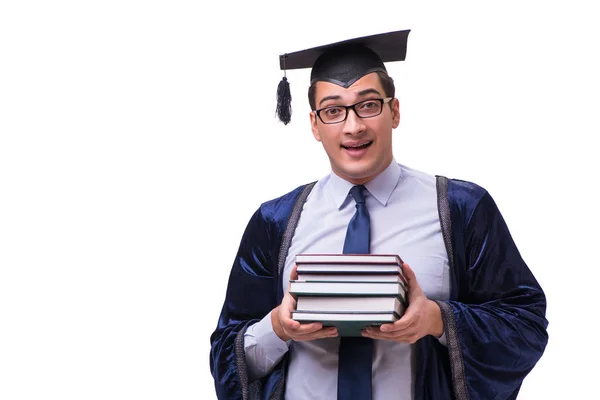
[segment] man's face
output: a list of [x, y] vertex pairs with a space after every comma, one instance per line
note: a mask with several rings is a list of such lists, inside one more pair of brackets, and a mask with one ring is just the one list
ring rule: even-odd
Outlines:
[[[353, 110], [349, 110], [345, 121], [334, 124], [324, 124], [313, 111], [310, 115], [312, 130], [314, 137], [321, 142], [330, 160], [332, 169], [337, 175], [354, 184], [362, 184], [374, 178], [390, 164], [393, 158], [392, 147], [392, 130], [398, 126], [400, 118], [398, 99], [393, 99], [391, 110], [388, 104], [384, 104], [380, 115], [369, 118], [359, 118]], [[386, 98], [377, 73], [371, 73], [361, 78], [347, 89], [328, 82], [317, 82], [315, 94], [316, 108], [320, 109], [326, 107], [343, 105], [348, 106], [364, 100]]]

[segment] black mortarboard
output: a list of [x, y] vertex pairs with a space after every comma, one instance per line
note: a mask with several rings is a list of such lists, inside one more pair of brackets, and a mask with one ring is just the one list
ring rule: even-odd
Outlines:
[[[373, 72], [387, 72], [384, 63], [395, 61], [403, 61], [406, 55], [407, 41], [410, 30], [402, 30], [346, 40], [291, 53], [280, 55], [280, 67], [283, 71], [294, 69], [312, 68], [310, 84], [320, 81], [330, 82], [347, 88], [362, 77]], [[287, 79], [285, 75], [278, 87], [277, 96], [277, 113], [280, 120], [285, 124], [289, 123], [291, 118], [291, 96]]]

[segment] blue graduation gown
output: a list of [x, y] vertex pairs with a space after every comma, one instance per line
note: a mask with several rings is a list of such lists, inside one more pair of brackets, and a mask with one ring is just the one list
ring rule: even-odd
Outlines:
[[[427, 336], [416, 342], [417, 360], [415, 386], [415, 400], [454, 399], [458, 400], [515, 399], [523, 380], [541, 357], [547, 343], [546, 299], [542, 289], [521, 257], [505, 223], [491, 196], [483, 188], [469, 182], [438, 177], [438, 206], [440, 210], [440, 221], [450, 262], [451, 293], [449, 301], [437, 301], [440, 307], [447, 339], [447, 347], [431, 336]], [[288, 358], [287, 354], [270, 374], [259, 381], [249, 382], [245, 360], [243, 335], [247, 326], [259, 321], [281, 302], [284, 292], [281, 275], [294, 228], [286, 230], [291, 223], [293, 228], [312, 185], [299, 187], [283, 196], [262, 204], [251, 218], [244, 234], [230, 274], [226, 297], [216, 329], [211, 336], [210, 366], [218, 399], [283, 399]]]

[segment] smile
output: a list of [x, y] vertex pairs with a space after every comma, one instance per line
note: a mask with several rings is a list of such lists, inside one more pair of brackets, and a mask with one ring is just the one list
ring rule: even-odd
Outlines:
[[372, 141], [368, 141], [366, 142], [353, 144], [341, 145], [344, 149], [351, 150], [358, 150], [363, 149], [369, 147], [372, 143]]

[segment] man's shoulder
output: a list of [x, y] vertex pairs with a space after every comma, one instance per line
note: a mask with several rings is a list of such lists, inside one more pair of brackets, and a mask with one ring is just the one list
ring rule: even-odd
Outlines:
[[493, 199], [485, 188], [476, 183], [461, 179], [453, 178], [448, 180], [448, 184], [447, 195], [451, 211], [456, 217], [460, 216], [466, 223], [471, 220], [477, 209], [479, 209], [481, 213], [490, 215], [499, 212]]
[[436, 176], [432, 175], [428, 173], [408, 166], [403, 164], [397, 163], [400, 168], [401, 179], [406, 180], [410, 180], [412, 181], [421, 187], [426, 187], [430, 190], [435, 190], [436, 186]]
[[286, 220], [291, 213], [295, 204], [296, 204], [301, 195], [306, 196], [308, 191], [315, 182], [305, 184], [301, 185], [286, 193], [278, 197], [266, 201], [261, 204], [260, 209], [261, 213], [265, 219], [272, 220], [272, 219], [279, 220]]
[[487, 190], [478, 184], [470, 181], [456, 178], [448, 178], [448, 193], [449, 199], [462, 203], [469, 204], [477, 204], [484, 196], [488, 195]]
[[399, 163], [402, 175], [405, 178], [414, 179], [424, 185], [436, 188], [438, 185], [439, 178], [446, 178], [448, 183], [448, 195], [456, 200], [461, 201], [477, 202], [484, 196], [487, 194], [487, 190], [481, 186], [473, 182], [467, 180], [456, 178], [449, 178], [443, 175], [434, 174], [435, 175], [415, 169]]

